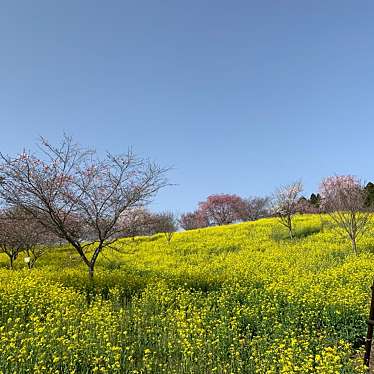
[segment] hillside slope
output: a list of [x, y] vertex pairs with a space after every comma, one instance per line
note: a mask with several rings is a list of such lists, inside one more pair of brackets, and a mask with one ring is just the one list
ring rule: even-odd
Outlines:
[[[94, 285], [90, 283], [77, 255], [69, 248], [52, 249], [33, 271], [25, 270], [22, 258], [17, 261], [18, 270], [0, 269], [0, 372], [36, 372], [185, 373], [363, 373], [359, 352], [366, 326], [370, 285], [373, 277], [374, 235], [369, 235], [359, 243], [361, 253], [358, 257], [351, 253], [350, 244], [326, 226], [326, 219], [316, 215], [296, 217], [297, 239], [290, 241], [274, 219], [177, 233], [169, 244], [161, 233], [153, 237], [122, 240], [106, 251], [98, 263]], [[1, 265], [6, 266], [5, 258], [1, 257]]]

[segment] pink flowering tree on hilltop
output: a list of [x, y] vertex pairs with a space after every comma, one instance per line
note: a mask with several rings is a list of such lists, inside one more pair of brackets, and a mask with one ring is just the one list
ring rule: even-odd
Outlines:
[[321, 204], [322, 210], [329, 214], [331, 218], [339, 230], [348, 236], [351, 242], [354, 253], [358, 254], [357, 245], [357, 241], [367, 230], [369, 226], [372, 211], [368, 208], [366, 203], [367, 197], [367, 193], [361, 180], [351, 175], [344, 175], [340, 176], [331, 176], [323, 179], [320, 185]]
[[189, 230], [207, 227], [209, 223], [207, 218], [201, 211], [197, 210], [195, 211], [182, 214], [179, 220], [179, 225], [185, 230]]
[[221, 225], [228, 224], [242, 220], [243, 213], [246, 209], [246, 205], [244, 200], [240, 197], [236, 195], [224, 194], [214, 194], [216, 195], [211, 195], [204, 201], [199, 203], [199, 210], [202, 214], [206, 216], [208, 221], [210, 225]]
[[241, 221], [252, 221], [269, 216], [270, 214], [269, 207], [270, 201], [270, 197], [259, 197], [255, 196], [253, 197], [245, 198], [243, 207], [241, 217]]
[[180, 226], [184, 229], [187, 230], [205, 227], [215, 225], [221, 225], [244, 221], [253, 221], [270, 215], [269, 202], [270, 204], [270, 198], [266, 197], [255, 197], [243, 198], [239, 196], [231, 194], [214, 194], [216, 195], [211, 195], [204, 201], [199, 203], [197, 210], [193, 212], [182, 214], [179, 221]]

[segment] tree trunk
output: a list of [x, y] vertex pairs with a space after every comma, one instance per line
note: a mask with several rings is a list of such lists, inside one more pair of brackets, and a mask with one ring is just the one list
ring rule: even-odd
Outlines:
[[90, 263], [89, 268], [89, 274], [88, 272], [89, 280], [92, 281], [93, 281], [94, 273], [94, 265], [95, 265], [94, 263]]
[[357, 255], [357, 248], [356, 239], [357, 238], [353, 237], [351, 239], [352, 244], [352, 248], [355, 254]]
[[292, 240], [293, 238], [293, 233], [292, 220], [290, 216], [288, 216], [287, 219], [288, 227], [289, 231], [289, 235]]
[[90, 280], [94, 279], [93, 278], [94, 273], [94, 269], [95, 261], [89, 261], [84, 252], [81, 246], [73, 241], [69, 241], [69, 242], [76, 250], [85, 264], [86, 264], [89, 269], [89, 271], [88, 275]]
[[13, 255], [11, 255], [10, 258], [10, 264], [9, 265], [11, 270], [15, 269], [13, 268], [13, 264], [14, 258], [13, 260]]
[[97, 248], [96, 248], [88, 265], [89, 269], [89, 279], [92, 280], [93, 280], [94, 272], [94, 267], [97, 259], [103, 247], [101, 242]]

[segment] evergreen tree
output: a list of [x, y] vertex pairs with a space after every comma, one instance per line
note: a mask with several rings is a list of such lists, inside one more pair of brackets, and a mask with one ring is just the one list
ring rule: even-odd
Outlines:
[[319, 193], [317, 195], [313, 193], [312, 193], [309, 200], [310, 204], [311, 204], [315, 207], [318, 208], [320, 207], [321, 197]]
[[374, 184], [371, 182], [369, 182], [365, 187], [366, 196], [365, 205], [368, 207], [373, 207], [374, 205]]

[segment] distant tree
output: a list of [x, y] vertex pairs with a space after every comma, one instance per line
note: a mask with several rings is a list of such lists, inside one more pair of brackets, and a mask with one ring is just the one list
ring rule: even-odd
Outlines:
[[38, 259], [39, 259], [47, 253], [51, 248], [51, 247], [48, 242], [41, 242], [36, 245], [32, 245], [28, 246], [25, 247], [24, 251], [27, 257], [25, 259], [27, 265], [30, 270], [34, 267]]
[[351, 242], [353, 251], [357, 254], [357, 241], [367, 230], [369, 226], [371, 214], [371, 210], [367, 208], [366, 204], [367, 198], [367, 191], [359, 179], [351, 175], [343, 175], [341, 176], [333, 176], [323, 179], [320, 186], [321, 201], [322, 207], [330, 216], [340, 230], [348, 236]]
[[319, 210], [316, 206], [311, 203], [311, 201], [306, 198], [302, 196], [298, 201], [297, 203], [296, 210], [298, 213], [305, 214], [312, 214], [317, 213], [320, 211]]
[[301, 192], [302, 192], [303, 188], [301, 181], [296, 181], [289, 185], [283, 186], [277, 189], [274, 194], [272, 203], [273, 209], [273, 213], [277, 216], [280, 223], [287, 228], [291, 240], [294, 236], [293, 219], [294, 214], [297, 213], [297, 208]]
[[374, 205], [374, 184], [371, 182], [369, 182], [365, 187], [366, 198], [365, 202], [365, 206], [368, 207], [373, 207]]
[[142, 207], [125, 210], [121, 215], [118, 223], [119, 231], [117, 235], [119, 237], [128, 237], [134, 240], [136, 236], [147, 236], [153, 234], [152, 224], [154, 219], [152, 213], [146, 209]]
[[[106, 158], [99, 159], [93, 150], [83, 149], [72, 141], [70, 137], [65, 136], [59, 145], [54, 146], [44, 139], [39, 143], [40, 155], [25, 152], [15, 157], [1, 155], [0, 178], [4, 181], [0, 185], [0, 196], [9, 206], [19, 208], [27, 212], [52, 233], [68, 242], [73, 246], [88, 269], [89, 278], [93, 278], [96, 261], [102, 250], [118, 239], [118, 234], [122, 229], [118, 224], [120, 216], [127, 210], [147, 204], [159, 189], [167, 185], [165, 174], [167, 170], [151, 162], [137, 158], [131, 151], [124, 155], [116, 156], [108, 153]], [[93, 250], [87, 252], [88, 247]]]
[[243, 212], [245, 209], [245, 204], [244, 200], [240, 197], [236, 195], [222, 194], [217, 194], [215, 195], [211, 195], [204, 201], [199, 203], [199, 210], [202, 214], [206, 216], [208, 220], [210, 225], [220, 225], [229, 224], [241, 220]]
[[46, 244], [50, 243], [50, 236], [42, 226], [29, 215], [19, 209], [8, 209], [3, 209], [0, 215], [0, 251], [7, 255], [9, 258], [9, 267], [13, 270], [13, 264], [21, 252], [25, 252], [28, 257], [27, 265], [31, 269], [39, 258], [44, 254], [47, 247]]
[[301, 197], [300, 197], [297, 203], [297, 205], [296, 209], [297, 213], [306, 214], [307, 214], [309, 209], [310, 205], [309, 201], [303, 196]]
[[321, 201], [321, 197], [319, 193], [316, 194], [312, 193], [309, 199], [310, 204], [316, 208], [318, 209], [320, 206]]
[[25, 260], [29, 269], [33, 268], [38, 260], [48, 252], [51, 248], [57, 244], [59, 238], [48, 230], [30, 215], [25, 212], [18, 212], [19, 216], [15, 217], [15, 223], [17, 224], [16, 231], [18, 235], [18, 239], [23, 243], [22, 248], [26, 256]]
[[269, 197], [250, 197], [242, 200], [244, 201], [242, 212], [239, 216], [241, 220], [246, 221], [251, 221], [266, 217], [270, 215], [269, 207], [270, 199]]
[[163, 233], [169, 244], [178, 228], [178, 222], [176, 216], [171, 212], [163, 212], [161, 213], [156, 213], [152, 215], [151, 225], [153, 233]]
[[17, 258], [22, 249], [22, 242], [18, 238], [14, 230], [15, 225], [13, 221], [8, 218], [3, 212], [0, 218], [0, 253], [4, 253], [9, 259], [9, 268], [13, 269], [14, 262]]
[[209, 222], [207, 217], [205, 216], [203, 212], [197, 210], [195, 211], [190, 213], [186, 213], [182, 214], [179, 220], [179, 223], [181, 227], [185, 230], [189, 230], [207, 227], [209, 226]]

